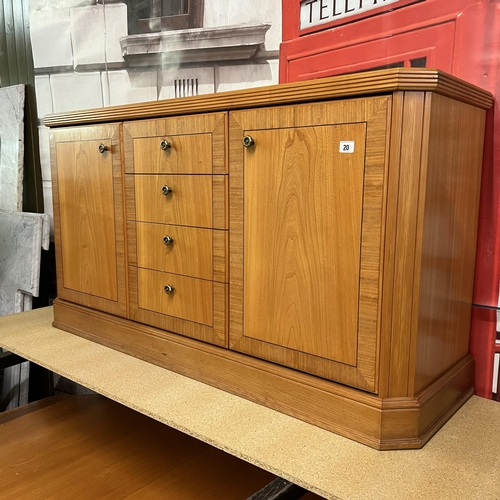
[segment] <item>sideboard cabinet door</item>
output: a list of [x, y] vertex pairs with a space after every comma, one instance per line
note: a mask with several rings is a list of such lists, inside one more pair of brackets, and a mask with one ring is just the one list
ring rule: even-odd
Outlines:
[[121, 316], [126, 316], [125, 252], [124, 239], [124, 215], [122, 189], [122, 174], [119, 124], [87, 127], [68, 128], [51, 131], [51, 153], [53, 174], [54, 208], [58, 296], [62, 299]]
[[230, 348], [371, 391], [376, 392], [376, 378], [381, 248], [383, 231], [384, 181], [386, 174], [387, 125], [389, 121], [390, 97], [375, 98], [234, 112], [230, 120], [231, 154], [230, 212], [231, 292]]

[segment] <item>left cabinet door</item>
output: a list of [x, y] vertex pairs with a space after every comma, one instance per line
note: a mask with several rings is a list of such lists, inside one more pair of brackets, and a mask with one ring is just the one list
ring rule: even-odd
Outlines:
[[51, 131], [51, 154], [53, 185], [54, 217], [54, 232], [56, 251], [58, 298], [120, 316], [127, 316], [123, 184], [120, 139], [120, 126], [116, 124], [58, 129]]

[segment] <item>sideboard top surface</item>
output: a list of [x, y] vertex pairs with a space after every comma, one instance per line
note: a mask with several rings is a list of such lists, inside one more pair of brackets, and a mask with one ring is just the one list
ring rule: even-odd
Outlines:
[[358, 73], [307, 81], [189, 97], [139, 103], [128, 105], [114, 106], [47, 115], [43, 123], [49, 127], [79, 125], [191, 114], [203, 112], [210, 112], [319, 101], [324, 100], [384, 94], [400, 91], [429, 91], [450, 97], [488, 110], [493, 104], [493, 94], [437, 69], [401, 68], [390, 69]]

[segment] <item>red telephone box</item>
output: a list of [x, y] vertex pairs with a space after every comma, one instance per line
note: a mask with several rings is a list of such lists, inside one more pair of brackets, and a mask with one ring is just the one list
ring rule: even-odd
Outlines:
[[[438, 68], [491, 91], [496, 97], [500, 97], [499, 63], [500, 59], [500, 2], [484, 0], [283, 0], [283, 41], [280, 52], [280, 83], [292, 82], [366, 70], [393, 67], [421, 67]], [[495, 109], [489, 112], [485, 149], [477, 248], [474, 302], [472, 317], [471, 351], [476, 359], [476, 393], [491, 399], [494, 361], [494, 353], [500, 353], [500, 344], [496, 343], [497, 308], [499, 304], [500, 259], [500, 116]]]

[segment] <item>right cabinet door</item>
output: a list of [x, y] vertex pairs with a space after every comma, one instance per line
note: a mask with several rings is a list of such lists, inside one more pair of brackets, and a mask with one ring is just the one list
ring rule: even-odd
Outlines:
[[230, 348], [238, 351], [373, 392], [378, 391], [376, 374], [380, 302], [379, 292], [384, 221], [385, 182], [387, 175], [388, 129], [391, 97], [370, 98], [233, 112], [230, 119]]

